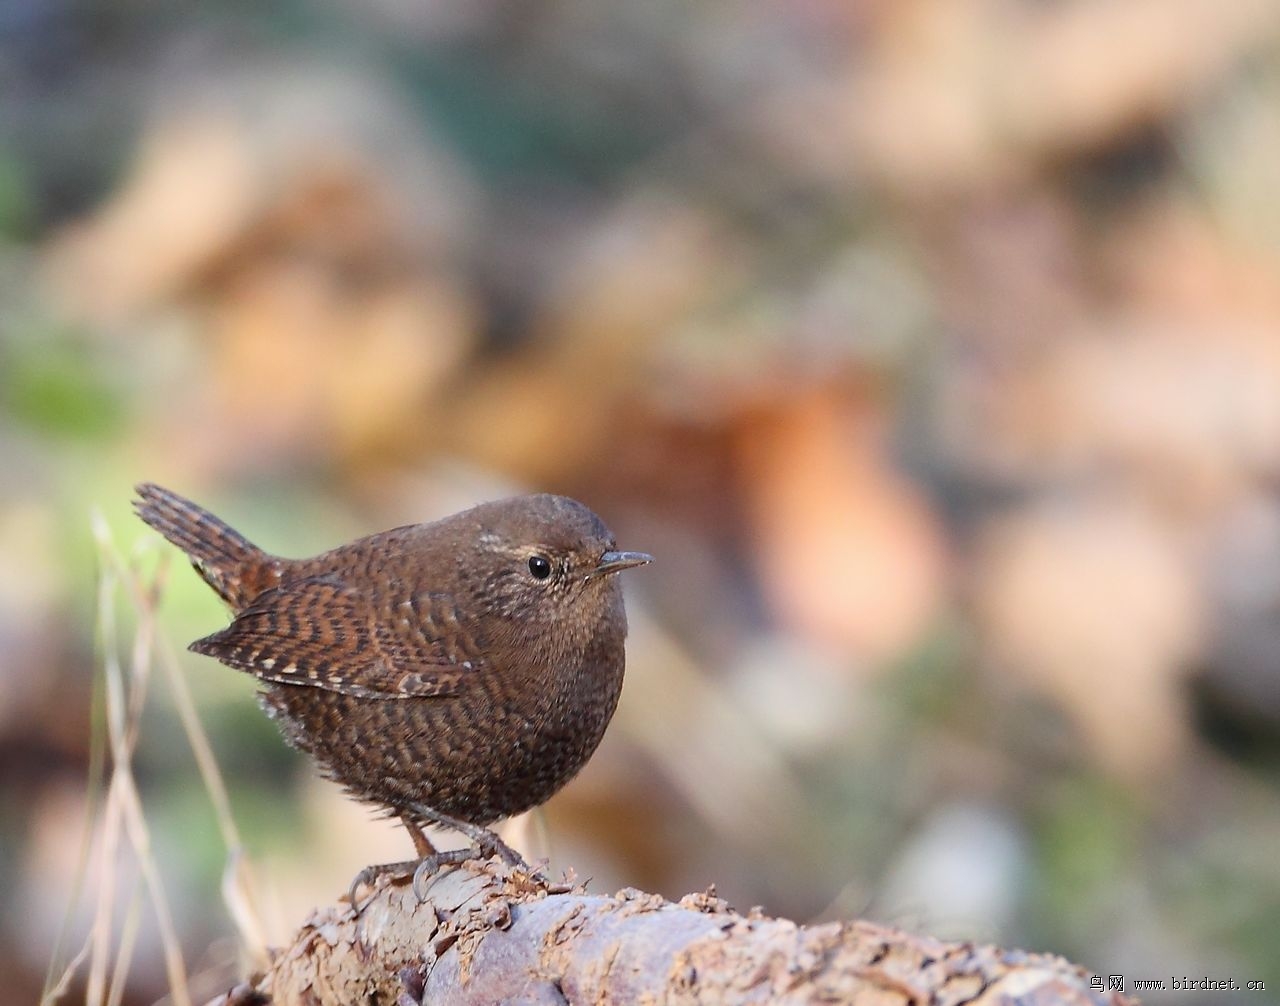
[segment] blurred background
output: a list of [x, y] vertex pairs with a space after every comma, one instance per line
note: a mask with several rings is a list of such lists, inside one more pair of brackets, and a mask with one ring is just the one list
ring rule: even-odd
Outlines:
[[[606, 892], [628, 884], [676, 897], [713, 883], [729, 902], [807, 921], [863, 916], [921, 931], [1063, 953], [1106, 975], [1266, 980], [1250, 1004], [1280, 996], [1280, 196], [1280, 7], [1268, 0], [821, 0], [701, 5], [293, 0], [264, 4], [6, 0], [0, 4], [0, 780], [0, 1001], [34, 1002], [75, 884], [85, 820], [96, 812], [90, 765], [96, 667], [94, 507], [141, 569], [168, 568], [157, 621], [177, 645], [224, 624], [218, 599], [127, 509], [133, 482], [156, 480], [204, 502], [268, 549], [295, 556], [515, 491], [548, 490], [580, 497], [655, 565], [626, 578], [632, 629], [627, 687], [606, 742], [576, 782], [511, 834]], [[262, 887], [266, 935], [277, 944], [366, 864], [407, 856], [408, 838], [314, 777], [257, 709], [247, 677], [185, 653], [182, 659]], [[242, 965], [219, 886], [227, 852], [168, 689], [154, 686], [134, 767], [195, 994], [218, 993]], [[142, 910], [124, 1003], [154, 1002], [168, 988], [154, 920]], [[102, 878], [92, 856], [70, 943], [82, 941]], [[122, 858], [116, 883], [136, 893], [136, 866]]]

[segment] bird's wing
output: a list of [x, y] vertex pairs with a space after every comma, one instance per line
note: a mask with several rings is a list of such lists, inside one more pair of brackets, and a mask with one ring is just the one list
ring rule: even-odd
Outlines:
[[235, 617], [227, 628], [190, 644], [190, 648], [270, 682], [313, 687], [364, 698], [412, 698], [452, 695], [483, 663], [478, 642], [461, 621], [450, 594], [407, 592], [401, 601], [378, 608], [335, 576], [322, 576], [287, 582], [264, 592]]

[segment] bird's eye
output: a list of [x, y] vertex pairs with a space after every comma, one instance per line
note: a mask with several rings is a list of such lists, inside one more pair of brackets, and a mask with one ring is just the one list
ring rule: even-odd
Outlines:
[[535, 579], [544, 580], [551, 575], [551, 564], [548, 559], [540, 555], [535, 555], [529, 558], [528, 565], [530, 572]]

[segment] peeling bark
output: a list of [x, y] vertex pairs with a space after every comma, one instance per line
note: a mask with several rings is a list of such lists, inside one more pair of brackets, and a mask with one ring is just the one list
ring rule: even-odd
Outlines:
[[368, 1003], [380, 1006], [411, 1006], [416, 1003], [659, 1004], [851, 1003], [860, 1006], [903, 1006], [922, 1003], [1041, 1006], [1075, 1004], [1119, 1006], [1132, 1000], [1090, 989], [1090, 973], [1057, 957], [932, 939], [861, 921], [805, 926], [755, 913], [740, 915], [709, 891], [673, 902], [632, 889], [610, 896], [586, 893], [585, 887], [551, 883], [492, 860], [440, 870], [427, 884], [425, 900], [419, 903], [405, 877], [379, 877], [358, 919], [347, 903], [317, 910], [298, 932], [292, 946], [276, 953], [267, 973], [215, 1000], [216, 1006], [243, 1006], [270, 1001], [285, 1006]]

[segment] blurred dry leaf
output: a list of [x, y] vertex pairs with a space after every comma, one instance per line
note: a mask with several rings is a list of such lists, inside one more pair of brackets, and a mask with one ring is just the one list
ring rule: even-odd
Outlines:
[[480, 312], [459, 278], [457, 236], [476, 199], [470, 183], [424, 136], [415, 116], [364, 78], [294, 67], [265, 76], [236, 77], [237, 88], [157, 119], [123, 188], [95, 215], [54, 240], [47, 254], [47, 276], [70, 311], [100, 324], [137, 323], [155, 311], [182, 319], [204, 342], [214, 380], [168, 404], [184, 414], [185, 442], [171, 449], [197, 465], [270, 463], [276, 457], [420, 451], [431, 440], [426, 406], [475, 346]]
[[433, 391], [454, 375], [470, 348], [477, 328], [472, 305], [447, 282], [389, 283], [360, 291], [342, 290], [322, 271], [276, 265], [245, 276], [221, 297], [214, 319], [215, 350], [211, 410], [222, 418], [217, 435], [251, 446], [251, 453], [337, 454], [341, 459], [389, 453], [411, 456], [439, 442], [439, 435], [426, 420]]
[[715, 217], [694, 204], [645, 195], [629, 199], [597, 221], [565, 263], [560, 283], [532, 327], [532, 340], [495, 364], [455, 405], [450, 417], [461, 450], [496, 468], [534, 480], [560, 479], [594, 458], [607, 457], [613, 421], [648, 376], [655, 347], [669, 329], [721, 291], [737, 269], [730, 233]]
[[321, 65], [276, 63], [264, 71], [248, 66], [206, 68], [207, 80], [197, 71], [180, 87], [157, 93], [158, 111], [144, 131], [136, 158], [119, 191], [91, 216], [64, 229], [47, 247], [47, 275], [59, 301], [90, 320], [113, 323], [205, 281], [209, 268], [234, 269], [239, 256], [253, 260], [255, 249], [239, 247], [242, 240], [262, 246], [264, 232], [275, 252], [337, 260], [344, 248], [352, 265], [421, 265], [449, 259], [478, 206], [473, 183], [422, 128], [419, 117], [371, 75]]
[[772, 94], [751, 118], [753, 128], [766, 130], [763, 142], [836, 183], [853, 173], [907, 191], [978, 184], [1025, 175], [1032, 161], [1064, 152], [1100, 146], [1129, 130], [1174, 114], [1278, 30], [1280, 8], [1267, 0], [1250, 0], [1224, 5], [1213, 0], [1138, 0], [1120, 4], [1094, 0], [1012, 7], [1000, 0], [972, 3], [909, 0], [884, 7], [859, 47], [851, 51], [843, 77], [826, 67], [808, 79]]
[[982, 406], [977, 428], [962, 436], [978, 454], [1025, 480], [1118, 471], [1142, 483], [1150, 495], [1179, 513], [1211, 512], [1246, 492], [1280, 462], [1280, 355], [1272, 332], [1225, 318], [1193, 321], [1173, 316], [1136, 315], [1096, 320], [1093, 326], [1050, 344], [1034, 355], [989, 374], [969, 389]]
[[1112, 771], [1138, 779], [1170, 768], [1187, 741], [1189, 724], [1181, 685], [1189, 664], [1200, 648], [1206, 612], [1193, 567], [1179, 539], [1155, 515], [1129, 499], [1103, 497], [1079, 503], [1047, 504], [991, 522], [974, 559], [974, 611], [989, 655], [999, 669], [1054, 701], [1079, 729], [1086, 751]]
[[[1175, 114], [1206, 91], [1239, 60], [1266, 44], [1280, 26], [1280, 8], [1266, 0], [1240, 0], [1226, 5], [1209, 0], [1133, 0], [1119, 5], [1103, 0], [1077, 0], [1073, 3], [1026, 8], [1025, 35], [1008, 55], [1003, 84], [997, 93], [1004, 108], [1000, 123], [1013, 134], [1014, 142], [1023, 149], [1057, 151], [1092, 147], [1109, 141], [1119, 134]], [[990, 2], [988, 11], [998, 16], [1005, 5]]]
[[1110, 228], [1099, 248], [1106, 276], [1123, 299], [1205, 326], [1256, 326], [1272, 330], [1260, 349], [1280, 357], [1280, 342], [1273, 335], [1280, 327], [1280, 265], [1273, 248], [1255, 247], [1232, 239], [1222, 228], [1222, 222], [1189, 199], [1172, 197], [1141, 203]]
[[[922, 253], [930, 262], [934, 285], [950, 329], [961, 336], [960, 349], [975, 351], [982, 360], [1024, 357], [1034, 347], [1056, 339], [1088, 322], [1094, 311], [1090, 280], [1094, 266], [1086, 232], [1071, 200], [1048, 186], [1033, 186], [995, 189], [952, 201], [947, 210], [929, 214], [920, 224]], [[956, 365], [966, 358], [957, 354]]]
[[1121, 464], [1131, 471], [1151, 478], [1168, 501], [1180, 507], [1217, 507], [1251, 488], [1252, 482], [1280, 462], [1280, 360], [1273, 344], [1275, 334], [1245, 329], [1224, 318], [1210, 325], [1188, 325], [1177, 317], [1124, 318], [1110, 331], [1101, 325], [1094, 336], [1063, 344], [1057, 366], [1063, 415], [1075, 415], [1081, 446], [1097, 460]]
[[755, 532], [754, 544], [762, 589], [787, 627], [880, 669], [918, 641], [941, 604], [946, 560], [942, 531], [923, 494], [892, 466], [886, 456], [884, 406], [857, 391], [826, 385], [787, 388], [785, 395], [745, 428], [741, 444], [742, 482]]
[[233, 119], [217, 115], [173, 121], [145, 136], [131, 172], [122, 188], [91, 219], [69, 226], [52, 245], [48, 277], [58, 300], [80, 315], [110, 324], [174, 295], [225, 251], [252, 221], [258, 197], [253, 153]]

